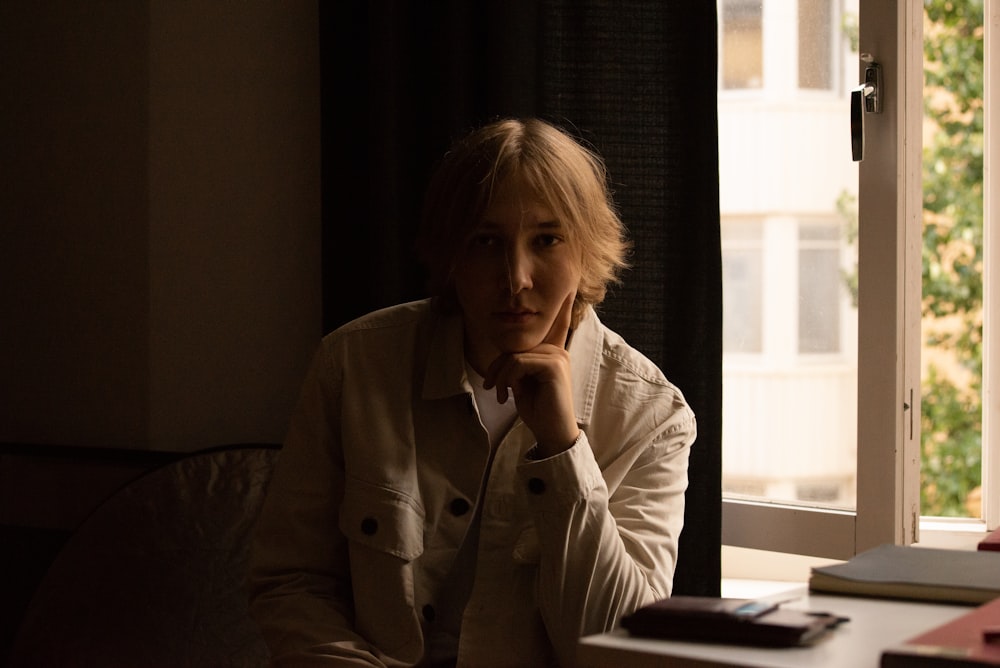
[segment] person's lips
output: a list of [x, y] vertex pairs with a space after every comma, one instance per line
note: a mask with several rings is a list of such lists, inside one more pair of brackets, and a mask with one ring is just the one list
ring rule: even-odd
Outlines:
[[534, 310], [519, 308], [514, 309], [507, 309], [494, 312], [494, 317], [501, 322], [507, 324], [525, 324], [538, 314]]

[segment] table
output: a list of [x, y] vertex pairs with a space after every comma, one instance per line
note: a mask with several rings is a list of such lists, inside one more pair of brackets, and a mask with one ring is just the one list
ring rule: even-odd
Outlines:
[[715, 666], [766, 668], [878, 668], [882, 650], [970, 611], [973, 607], [965, 606], [828, 595], [810, 594], [803, 588], [780, 597], [785, 607], [832, 613], [850, 618], [812, 646], [787, 648], [763, 648], [670, 641], [633, 637], [621, 629], [608, 633], [583, 637], [579, 643], [577, 665], [583, 668], [610, 668], [622, 666], [633, 668], [664, 667], [701, 668]]

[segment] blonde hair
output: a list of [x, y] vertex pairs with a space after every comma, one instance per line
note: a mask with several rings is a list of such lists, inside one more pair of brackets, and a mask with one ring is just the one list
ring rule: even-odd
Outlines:
[[430, 290], [448, 306], [455, 307], [452, 273], [490, 202], [494, 192], [506, 179], [517, 176], [569, 229], [569, 241], [580, 251], [582, 274], [574, 309], [574, 323], [587, 305], [596, 306], [604, 300], [609, 284], [619, 281], [621, 271], [627, 267], [626, 256], [630, 248], [625, 229], [613, 203], [604, 162], [596, 152], [587, 149], [562, 130], [539, 119], [505, 119], [479, 128], [458, 141], [444, 157], [427, 189], [417, 249], [430, 274]]

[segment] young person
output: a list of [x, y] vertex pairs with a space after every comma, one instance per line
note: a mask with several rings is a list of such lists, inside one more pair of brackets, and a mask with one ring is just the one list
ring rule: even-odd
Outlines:
[[695, 418], [679, 390], [649, 361], [601, 323], [594, 310], [624, 267], [628, 243], [611, 198], [603, 161], [560, 129], [537, 119], [499, 121], [468, 134], [445, 156], [427, 192], [419, 246], [430, 274], [433, 298], [373, 312], [325, 336], [309, 372], [260, 519], [250, 573], [251, 612], [262, 628], [276, 665], [465, 666], [571, 666], [580, 636], [606, 631], [639, 606], [670, 595], [683, 517], [689, 450], [696, 433]]

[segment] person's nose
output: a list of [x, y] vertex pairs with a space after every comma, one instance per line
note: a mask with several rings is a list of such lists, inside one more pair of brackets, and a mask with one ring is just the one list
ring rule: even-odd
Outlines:
[[513, 244], [507, 248], [505, 255], [507, 285], [511, 297], [526, 289], [530, 289], [532, 282], [532, 271], [530, 254], [518, 244]]

